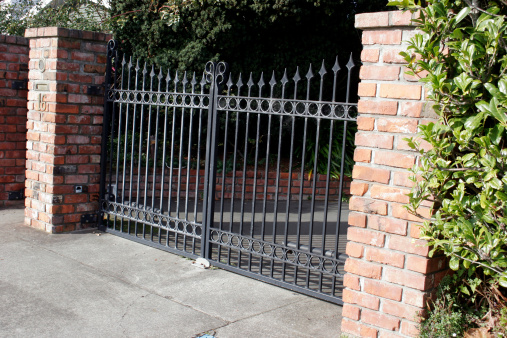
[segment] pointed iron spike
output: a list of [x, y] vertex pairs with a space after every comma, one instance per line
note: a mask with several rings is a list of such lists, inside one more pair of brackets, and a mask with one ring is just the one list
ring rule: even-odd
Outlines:
[[139, 64], [139, 59], [137, 59], [136, 66], [135, 70], [136, 70], [137, 73], [140, 69]]
[[322, 64], [322, 66], [319, 72], [319, 74], [321, 77], [322, 79], [323, 77], [327, 72], [326, 68], [325, 67], [325, 63], [323, 59]]
[[147, 66], [146, 62], [144, 63], [143, 74], [146, 74], [147, 73], [147, 69], [146, 66]]
[[156, 75], [156, 74], [154, 70], [154, 65], [152, 65], [152, 68], [150, 73], [150, 77], [154, 78], [152, 77]]
[[277, 83], [275, 76], [275, 72], [273, 70], [272, 77], [269, 83], [271, 87], [275, 86]]
[[123, 67], [126, 63], [125, 59], [125, 55], [123, 55], [122, 64]]
[[306, 78], [309, 80], [314, 77], [314, 75], [312, 69], [312, 64], [310, 64], [309, 69], [306, 75]]
[[184, 85], [188, 83], [187, 74], [186, 70], [184, 73], [183, 81], [182, 79], [182, 84]]
[[193, 72], [193, 76], [191, 81], [191, 85], [194, 86], [197, 84], [195, 72]]
[[163, 78], [162, 68], [159, 69], [159, 73], [158, 77], [159, 81]]
[[247, 86], [250, 87], [254, 85], [253, 78], [253, 76], [251, 72], [250, 75], [249, 79], [247, 83]]
[[133, 66], [132, 61], [132, 55], [129, 60], [128, 67], [129, 69]]
[[238, 80], [236, 84], [236, 85], [238, 88], [238, 89], [242, 87], [244, 84], [242, 80], [242, 75], [240, 72]]
[[230, 73], [229, 78], [226, 84], [228, 88], [229, 87], [230, 88], [233, 84], [232, 77], [232, 73], [231, 75]]
[[258, 83], [259, 88], [260, 87], [263, 87], [265, 84], [263, 74], [263, 73], [262, 71], [260, 79]]
[[346, 66], [349, 70], [350, 71], [353, 67], [354, 69], [355, 65], [352, 57], [352, 53], [351, 52], [349, 60]]
[[206, 84], [206, 80], [205, 75], [203, 72], [202, 78], [200, 82], [200, 85], [203, 86]]
[[176, 70], [174, 81], [174, 83], [178, 83], [179, 81], [179, 77], [178, 70]]
[[341, 70], [341, 68], [339, 64], [338, 56], [336, 56], [335, 64], [334, 65], [332, 69], [335, 74], [339, 71]]
[[166, 83], [169, 83], [171, 79], [170, 71], [168, 68], [167, 73], [167, 75], [165, 81], [166, 79]]
[[301, 78], [299, 72], [299, 68], [298, 66], [295, 74], [293, 78], [294, 81], [297, 82], [300, 80], [301, 80]]
[[284, 85], [289, 81], [287, 75], [287, 71], [285, 68], [284, 73], [284, 74], [281, 80], [282, 84]]

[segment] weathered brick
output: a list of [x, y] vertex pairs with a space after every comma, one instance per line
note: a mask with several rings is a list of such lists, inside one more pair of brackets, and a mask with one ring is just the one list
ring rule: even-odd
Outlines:
[[348, 229], [347, 238], [349, 241], [361, 243], [379, 247], [383, 247], [385, 240], [385, 235], [379, 232], [369, 230], [365, 229], [361, 229], [356, 227], [352, 227]]
[[358, 109], [359, 113], [371, 114], [386, 115], [396, 115], [398, 108], [398, 101], [376, 101], [365, 99], [363, 99], [358, 101]]
[[352, 242], [348, 242], [346, 246], [346, 254], [350, 256], [351, 257], [358, 258], [362, 258], [364, 250], [364, 248], [362, 245]]
[[380, 97], [386, 98], [397, 99], [405, 99], [420, 100], [422, 96], [422, 86], [418, 85], [398, 84], [392, 84], [384, 83], [380, 85], [380, 89], [379, 93]]
[[393, 188], [395, 187], [374, 184], [371, 188], [370, 195], [372, 198], [401, 203], [407, 203], [410, 201], [407, 195], [411, 191], [407, 189]]
[[361, 61], [364, 62], [368, 62], [375, 63], [379, 61], [379, 56], [380, 54], [379, 49], [375, 48], [371, 48], [369, 49], [363, 49], [363, 51], [361, 53]]
[[393, 149], [394, 137], [390, 135], [376, 134], [369, 133], [365, 132], [357, 132], [355, 136], [355, 142], [356, 146], [361, 146], [375, 148], [389, 149]]
[[409, 287], [415, 289], [423, 291], [428, 290], [433, 287], [433, 281], [431, 276], [427, 276], [423, 274], [416, 273], [398, 269], [385, 267], [384, 270], [384, 279], [385, 281]]
[[390, 179], [390, 171], [385, 169], [375, 168], [364, 166], [355, 165], [353, 169], [352, 178], [356, 179], [387, 184]]
[[359, 116], [357, 120], [357, 126], [358, 130], [371, 131], [374, 129], [375, 123], [375, 119], [373, 118], [361, 116]]
[[389, 24], [389, 12], [378, 12], [376, 13], [371, 13], [357, 14], [355, 17], [355, 27], [359, 29], [377, 27], [387, 27]]
[[380, 298], [364, 293], [362, 293], [347, 289], [343, 290], [343, 291], [343, 302], [350, 304], [356, 304], [363, 307], [374, 310], [378, 310], [380, 303]]
[[368, 261], [376, 262], [378, 263], [387, 264], [396, 267], [403, 268], [404, 266], [405, 255], [399, 253], [384, 249], [368, 247], [365, 251], [364, 258]]
[[357, 321], [358, 319], [359, 321], [361, 309], [359, 307], [353, 306], [349, 304], [344, 304], [342, 311], [342, 315], [343, 317], [352, 319]]
[[387, 203], [385, 202], [378, 201], [371, 199], [365, 198], [354, 196], [350, 199], [349, 210], [360, 211], [365, 213], [369, 213], [383, 215], [387, 215]]
[[365, 80], [374, 80], [389, 81], [393, 81], [398, 79], [400, 74], [400, 66], [374, 66], [362, 65], [360, 72], [360, 79]]
[[365, 228], [366, 226], [366, 215], [357, 213], [355, 212], [349, 212], [348, 219], [348, 223], [353, 226]]
[[369, 294], [386, 298], [397, 301], [401, 301], [402, 297], [402, 293], [403, 289], [398, 286], [378, 281], [367, 279], [365, 279], [364, 284], [364, 292], [369, 293]]
[[377, 88], [376, 90], [377, 85], [374, 83], [370, 83], [361, 82], [358, 86], [358, 96], [363, 97], [374, 97], [376, 94]]
[[405, 236], [407, 233], [408, 222], [404, 220], [401, 220], [390, 217], [383, 217], [375, 215], [368, 215], [368, 228], [372, 229]]
[[354, 161], [359, 162], [369, 163], [371, 160], [371, 156], [372, 152], [370, 149], [366, 149], [356, 148], [354, 152]]
[[371, 45], [375, 44], [384, 45], [400, 45], [402, 41], [402, 30], [376, 30], [374, 31], [364, 31], [362, 37], [362, 43], [365, 45]]
[[359, 291], [361, 290], [359, 277], [349, 274], [345, 274], [343, 281], [343, 285], [346, 287], [354, 290]]
[[345, 271], [357, 275], [369, 278], [380, 279], [382, 272], [382, 266], [375, 264], [369, 263], [364, 261], [348, 258], [345, 264]]
[[382, 314], [381, 312], [368, 310], [363, 308], [361, 315], [361, 320], [366, 323], [382, 328], [393, 331], [398, 330], [400, 326], [400, 319], [398, 318]]
[[386, 299], [383, 303], [383, 312], [400, 318], [404, 318], [415, 322], [419, 322], [421, 320], [424, 313], [423, 309], [409, 305], [398, 302], [391, 301]]
[[377, 151], [375, 153], [375, 157], [374, 162], [377, 164], [406, 169], [411, 168], [415, 163], [415, 159], [416, 159], [415, 155], [410, 155], [402, 154], [397, 152]]
[[382, 132], [397, 133], [406, 133], [413, 134], [417, 132], [418, 124], [418, 120], [399, 118], [381, 118], [377, 120], [377, 130]]
[[363, 196], [368, 190], [369, 185], [365, 183], [356, 182], [352, 182], [350, 186], [350, 194], [353, 195], [359, 196]]

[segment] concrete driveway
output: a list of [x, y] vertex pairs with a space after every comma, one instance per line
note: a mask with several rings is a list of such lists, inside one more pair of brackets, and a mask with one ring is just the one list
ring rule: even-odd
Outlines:
[[0, 337], [199, 337], [205, 334], [220, 338], [225, 337], [340, 337], [341, 307], [219, 269], [201, 269], [191, 265], [191, 260], [98, 231], [51, 235], [23, 226], [23, 209], [0, 210]]

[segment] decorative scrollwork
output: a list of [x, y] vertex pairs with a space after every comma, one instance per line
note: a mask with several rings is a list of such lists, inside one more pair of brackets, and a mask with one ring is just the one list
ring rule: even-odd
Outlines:
[[218, 85], [222, 85], [227, 81], [228, 77], [229, 65], [225, 62], [221, 62], [217, 63], [210, 61], [208, 61], [205, 66], [204, 75], [205, 73], [206, 82], [211, 84]]
[[281, 244], [266, 242], [259, 239], [247, 237], [234, 233], [230, 233], [216, 229], [212, 229], [210, 236], [210, 242], [222, 246], [238, 250], [277, 261], [280, 261], [312, 270], [334, 275], [339, 276], [341, 275], [338, 269], [339, 265], [345, 264], [343, 260], [334, 258], [327, 255], [320, 255], [313, 252], [308, 252], [300, 250]]
[[162, 213], [157, 209], [153, 209], [148, 206], [133, 204], [129, 205], [108, 201], [102, 201], [102, 211], [106, 214], [121, 217], [125, 219], [165, 229], [170, 232], [177, 233], [190, 237], [197, 238], [201, 238], [202, 230], [202, 224], [188, 221], [172, 217]]
[[348, 120], [355, 121], [357, 118], [357, 108], [356, 104], [352, 104], [332, 102], [297, 100], [270, 98], [257, 98], [237, 96], [219, 95], [217, 109], [223, 111], [233, 111], [253, 113], [259, 113], [281, 115], [287, 115], [319, 118], [341, 120]]
[[108, 56], [112, 56], [114, 51], [117, 49], [118, 45], [117, 41], [113, 39], [112, 39], [108, 41], [107, 48], [108, 52]]

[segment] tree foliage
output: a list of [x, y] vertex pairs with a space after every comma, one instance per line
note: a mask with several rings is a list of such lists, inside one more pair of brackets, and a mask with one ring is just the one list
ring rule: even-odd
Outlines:
[[390, 3], [420, 10], [420, 18], [415, 21], [420, 31], [409, 43], [408, 52], [402, 54], [408, 62], [412, 74], [428, 73], [420, 80], [427, 85], [429, 99], [439, 117], [439, 122], [420, 126], [419, 137], [431, 145], [432, 149], [426, 152], [421, 150], [416, 140], [410, 140], [410, 144], [421, 153], [419, 165], [413, 169], [418, 179], [410, 195], [409, 209], [415, 214], [423, 201], [433, 202], [433, 217], [425, 222], [422, 233], [433, 247], [431, 252], [442, 251], [450, 257], [450, 268], [468, 276], [480, 276], [479, 284], [487, 281], [487, 285], [471, 287], [470, 283], [462, 285], [460, 291], [469, 295], [476, 295], [478, 290], [487, 295], [481, 295], [493, 309], [505, 296], [507, 285], [507, 175], [507, 150], [506, 146], [507, 108], [507, 1], [461, 0], [426, 0], [426, 6], [405, 0]]
[[74, 29], [106, 32], [110, 31], [109, 22], [109, 10], [101, 4], [88, 0], [54, 1], [44, 6], [41, 1], [35, 0], [20, 0], [11, 4], [4, 4], [0, 2], [0, 34], [16, 35], [23, 36], [25, 29], [39, 27], [60, 27]]
[[307, 65], [311, 62], [319, 62], [324, 58], [331, 62], [339, 53], [345, 62], [350, 52], [354, 52], [357, 59], [361, 47], [359, 34], [353, 27], [354, 13], [358, 11], [372, 11], [384, 8], [388, 0], [365, 1], [336, 0], [170, 0], [123, 0], [113, 2], [114, 32], [116, 38], [122, 41], [122, 48], [137, 57], [153, 61], [159, 65], [188, 70], [201, 70], [207, 60], [224, 60], [231, 63], [232, 71], [236, 74], [240, 71], [270, 71], [274, 69], [282, 70], [287, 67], [290, 71], [298, 65]]

